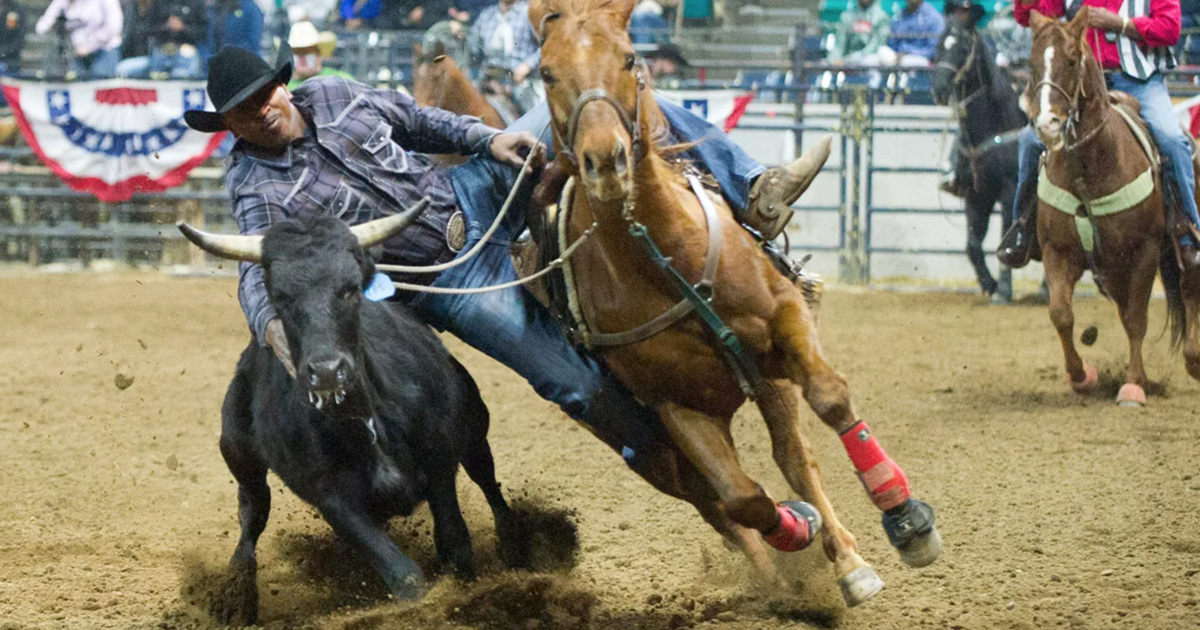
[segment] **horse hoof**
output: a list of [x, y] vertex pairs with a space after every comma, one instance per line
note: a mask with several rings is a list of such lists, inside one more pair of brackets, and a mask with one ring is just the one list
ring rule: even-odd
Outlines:
[[1094, 391], [1098, 385], [1098, 371], [1092, 365], [1085, 363], [1084, 366], [1085, 378], [1080, 382], [1073, 381], [1068, 371], [1067, 380], [1071, 387], [1076, 393], [1083, 394], [1088, 394]]
[[996, 292], [991, 295], [990, 304], [996, 306], [1001, 306], [1010, 305], [1012, 302], [1012, 296], [1000, 292]]
[[864, 603], [883, 589], [884, 583], [871, 566], [864, 566], [853, 571], [838, 580], [838, 583], [847, 606], [852, 608]]
[[1123, 385], [1119, 391], [1117, 398], [1117, 404], [1122, 407], [1144, 407], [1146, 403], [1146, 397], [1144, 389], [1138, 384], [1128, 383]]
[[938, 530], [935, 528], [927, 533], [915, 539], [904, 548], [899, 550], [901, 560], [907, 565], [914, 568], [920, 568], [928, 566], [936, 561], [942, 554], [943, 548], [942, 539]]

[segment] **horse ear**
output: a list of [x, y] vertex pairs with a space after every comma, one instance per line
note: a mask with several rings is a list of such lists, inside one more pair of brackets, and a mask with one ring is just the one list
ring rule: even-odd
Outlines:
[[1031, 10], [1029, 22], [1031, 28], [1036, 32], [1055, 22], [1054, 19], [1045, 16], [1036, 10]]
[[530, 23], [537, 32], [538, 38], [544, 38], [545, 33], [539, 31], [543, 24], [544, 17], [552, 11], [547, 0], [532, 0], [529, 2], [528, 15]]
[[632, 12], [638, 3], [638, 0], [613, 0], [611, 6], [616, 14], [621, 20], [622, 25], [626, 28], [628, 28]]

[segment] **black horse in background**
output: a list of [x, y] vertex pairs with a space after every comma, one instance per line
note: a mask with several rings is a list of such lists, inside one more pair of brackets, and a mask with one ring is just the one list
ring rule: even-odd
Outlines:
[[983, 247], [991, 214], [997, 203], [1001, 203], [1004, 231], [1009, 228], [1017, 184], [1018, 162], [1018, 133], [1029, 122], [1018, 104], [1018, 97], [1005, 70], [996, 66], [994, 50], [976, 29], [974, 21], [964, 25], [955, 20], [949, 20], [936, 50], [933, 92], [938, 103], [952, 106], [961, 126], [954, 154], [954, 165], [959, 186], [963, 190], [968, 227], [967, 254], [976, 272], [982, 291], [991, 296], [993, 303], [1009, 303], [1012, 298], [1011, 269], [1002, 266], [999, 283], [991, 274], [986, 264]]

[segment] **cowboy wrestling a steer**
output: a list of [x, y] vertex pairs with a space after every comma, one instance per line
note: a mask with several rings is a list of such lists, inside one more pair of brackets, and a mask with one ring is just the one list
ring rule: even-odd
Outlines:
[[[396, 213], [428, 195], [432, 204], [410, 228], [383, 244], [382, 263], [424, 265], [448, 262], [478, 242], [493, 222], [529, 151], [538, 159], [545, 148], [529, 130], [544, 129], [549, 115], [544, 104], [504, 132], [443, 110], [420, 107], [408, 96], [339, 78], [315, 78], [291, 92], [285, 87], [291, 72], [291, 53], [285, 45], [274, 68], [247, 51], [229, 47], [211, 60], [207, 91], [218, 111], [187, 111], [188, 126], [203, 132], [230, 131], [239, 139], [232, 151], [226, 182], [239, 228], [242, 234], [259, 234], [286, 218], [329, 213], [353, 225]], [[667, 439], [653, 411], [643, 406], [594, 358], [581, 353], [564, 337], [552, 315], [520, 287], [474, 295], [398, 294], [421, 319], [440, 330], [447, 331], [518, 372], [542, 395], [613, 443], [624, 445], [628, 466], [645, 476], [636, 453]], [[785, 167], [766, 170], [704, 121], [678, 108], [666, 110], [678, 140], [705, 140], [693, 150], [718, 180], [731, 204], [757, 220], [753, 226], [767, 238], [774, 238], [787, 222], [792, 204], [810, 183], [827, 156], [827, 148]], [[507, 245], [524, 230], [524, 207], [508, 215], [492, 240], [470, 261], [435, 275], [412, 274], [394, 279], [455, 289], [489, 286], [516, 280]], [[294, 375], [284, 330], [267, 299], [261, 265], [241, 263], [239, 299], [257, 341], [269, 346]], [[777, 546], [791, 550], [807, 546], [815, 534], [812, 506], [797, 502], [781, 504]], [[475, 154], [469, 162], [449, 171], [410, 151]]]

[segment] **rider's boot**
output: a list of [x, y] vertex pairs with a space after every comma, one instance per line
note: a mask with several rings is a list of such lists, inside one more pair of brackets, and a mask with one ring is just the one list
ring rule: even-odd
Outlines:
[[1197, 243], [1197, 237], [1193, 234], [1187, 234], [1180, 239], [1180, 245], [1179, 250], [1182, 264], [1185, 270], [1189, 270], [1200, 269], [1200, 247]]
[[[734, 210], [736, 219], [762, 236], [765, 243], [770, 243], [784, 230], [794, 212], [791, 206], [809, 187], [829, 157], [832, 138], [827, 138], [803, 154], [799, 159], [788, 165], [769, 169], [759, 176], [751, 187], [748, 207], [740, 211]], [[805, 270], [774, 247], [769, 246], [765, 249], [778, 268], [800, 288], [809, 307], [815, 317], [824, 289], [824, 282], [819, 275]]]
[[811, 184], [823, 166], [831, 151], [831, 138], [827, 138], [803, 154], [800, 158], [790, 164], [769, 169], [757, 177], [750, 191], [748, 207], [740, 212], [735, 210], [737, 221], [757, 231], [766, 241], [772, 241], [783, 231], [794, 212], [791, 206]]
[[997, 251], [997, 258], [1003, 264], [1013, 268], [1020, 268], [1029, 263], [1032, 254], [1034, 235], [1037, 223], [1037, 182], [1035, 178], [1021, 184], [1017, 192], [1017, 199], [1019, 218], [1004, 236]]
[[888, 456], [865, 423], [860, 421], [841, 434], [841, 441], [873, 503], [883, 512], [882, 523], [891, 544], [899, 551], [902, 561], [913, 567], [927, 566], [939, 558], [942, 551], [942, 540], [936, 528], [933, 510], [929, 505], [912, 497], [906, 475], [897, 463]]

